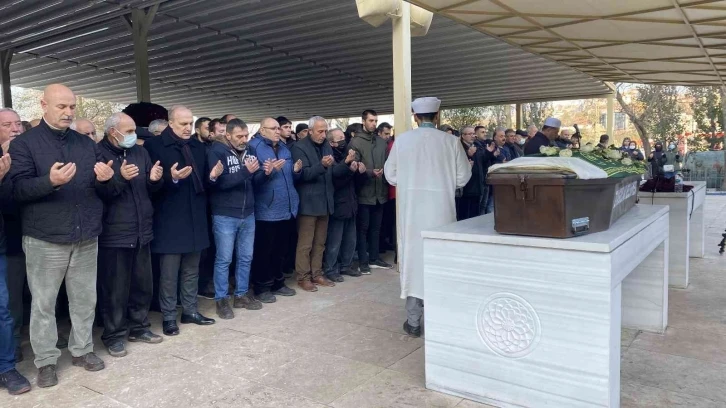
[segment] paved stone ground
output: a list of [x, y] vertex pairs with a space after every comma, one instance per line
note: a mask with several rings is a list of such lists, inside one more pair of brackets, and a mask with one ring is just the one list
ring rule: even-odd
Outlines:
[[[65, 349], [59, 364], [59, 385], [50, 389], [35, 388], [29, 393], [15, 398], [0, 391], [0, 408], [53, 407], [119, 408], [124, 407], [288, 407], [303, 408], [326, 407], [448, 407], [471, 408], [487, 406], [425, 389], [423, 340], [411, 338], [403, 334], [401, 327], [405, 314], [399, 294], [398, 274], [394, 271], [373, 270], [373, 275], [348, 279], [334, 288], [324, 288], [316, 293], [302, 293], [292, 298], [283, 298], [259, 311], [238, 310], [236, 319], [205, 327], [181, 325], [181, 334], [156, 345], [129, 344], [127, 358], [112, 358], [99, 346], [96, 351], [106, 361], [107, 369], [92, 374], [71, 365], [69, 353]], [[726, 407], [726, 319], [723, 311], [726, 305], [726, 260], [718, 255], [717, 243], [726, 224], [726, 196], [708, 196], [707, 201], [707, 257], [691, 262], [691, 284], [687, 290], [670, 290], [669, 328], [664, 336], [624, 330], [622, 346], [622, 407]], [[24, 345], [28, 359], [18, 367], [35, 384], [36, 373], [29, 344]], [[202, 313], [216, 317], [212, 301], [200, 299]], [[160, 314], [153, 313], [153, 329], [160, 334]]]

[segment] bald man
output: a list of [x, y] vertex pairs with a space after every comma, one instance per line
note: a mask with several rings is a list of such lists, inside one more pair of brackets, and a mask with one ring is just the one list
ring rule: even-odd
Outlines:
[[99, 238], [99, 262], [98, 277], [101, 296], [104, 331], [101, 339], [111, 356], [123, 358], [127, 353], [124, 343], [128, 335], [129, 342], [159, 343], [163, 338], [151, 332], [148, 314], [153, 295], [153, 280], [150, 244], [153, 238], [152, 222], [153, 210], [150, 195], [162, 187], [161, 179], [163, 172], [160, 163], [152, 163], [146, 150], [137, 144], [136, 125], [131, 117], [123, 113], [114, 113], [105, 121], [103, 138], [98, 146], [105, 161], [114, 160], [113, 169], [120, 177], [114, 178], [120, 182], [112, 195], [103, 197], [106, 209], [103, 224], [103, 231]]
[[144, 145], [154, 163], [158, 161], [163, 168], [163, 186], [155, 196], [153, 220], [154, 239], [151, 244], [151, 252], [160, 254], [160, 271], [159, 300], [163, 318], [163, 333], [168, 336], [178, 335], [177, 314], [177, 287], [179, 281], [182, 309], [181, 324], [212, 325], [215, 321], [200, 314], [197, 308], [198, 281], [201, 252], [210, 245], [207, 216], [207, 189], [225, 169], [220, 161], [210, 169], [207, 165], [206, 148], [197, 138], [192, 138], [193, 116], [190, 110], [182, 106], [173, 106], [169, 113], [169, 126], [158, 136], [147, 141]]
[[81, 134], [85, 135], [92, 139], [94, 142], [98, 142], [97, 135], [95, 125], [90, 120], [86, 119], [77, 119], [71, 124], [70, 128], [76, 131]]
[[43, 118], [38, 126], [18, 136], [10, 145], [10, 154], [13, 158], [13, 165], [9, 174], [13, 184], [13, 197], [21, 207], [23, 239], [29, 287], [32, 295], [30, 327], [30, 340], [35, 356], [35, 364], [39, 371], [37, 382], [39, 387], [49, 387], [57, 384], [56, 364], [61, 352], [56, 346], [57, 336], [55, 313], [56, 300], [61, 283], [65, 280], [68, 296], [72, 327], [68, 348], [72, 356], [73, 365], [83, 367], [90, 372], [104, 369], [104, 362], [93, 353], [92, 327], [95, 315], [98, 237], [102, 228], [103, 204], [98, 194], [107, 194], [107, 190], [112, 187], [112, 161], [104, 162], [97, 146], [90, 138], [70, 129], [76, 107], [76, 97], [70, 89], [55, 83], [46, 88], [41, 100]]

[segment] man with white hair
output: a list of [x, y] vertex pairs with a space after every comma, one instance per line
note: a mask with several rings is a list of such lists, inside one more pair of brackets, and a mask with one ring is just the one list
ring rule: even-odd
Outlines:
[[136, 144], [136, 125], [132, 118], [124, 113], [114, 113], [105, 122], [104, 137], [98, 144], [103, 160], [113, 160], [113, 168], [117, 176], [113, 178], [114, 187], [102, 196], [105, 206], [102, 233], [99, 237], [99, 259], [98, 278], [100, 285], [104, 331], [101, 339], [111, 356], [122, 357], [127, 354], [124, 343], [128, 335], [129, 342], [160, 343], [161, 337], [151, 332], [148, 314], [153, 294], [153, 283], [150, 244], [153, 238], [153, 209], [150, 195], [163, 187], [162, 177], [163, 171], [159, 161], [152, 163], [146, 149]]
[[160, 269], [159, 302], [163, 317], [163, 333], [168, 336], [179, 335], [177, 320], [177, 293], [181, 294], [182, 313], [181, 324], [211, 325], [216, 322], [198, 312], [197, 303], [199, 265], [202, 250], [210, 246], [208, 230], [206, 188], [220, 176], [223, 170], [222, 162], [217, 162], [211, 169], [207, 166], [206, 147], [197, 139], [192, 137], [193, 116], [190, 110], [182, 106], [173, 106], [169, 112], [169, 125], [159, 137], [153, 138], [144, 144], [153, 163], [159, 162], [164, 169], [163, 188], [155, 195], [153, 225], [154, 239], [151, 244], [151, 252], [160, 254]]
[[438, 121], [441, 101], [434, 97], [417, 98], [412, 103], [414, 118], [419, 127], [404, 133], [397, 137], [384, 168], [384, 173], [389, 183], [397, 187], [399, 215], [398, 223], [401, 252], [401, 298], [406, 299], [407, 319], [403, 326], [406, 333], [418, 338], [421, 334], [420, 324], [423, 313], [424, 288], [423, 281], [423, 242], [421, 231], [456, 222], [455, 190], [466, 185], [472, 174], [467, 154], [458, 139], [453, 135], [437, 130], [434, 123]]
[[156, 119], [149, 123], [148, 130], [150, 132], [155, 136], [159, 136], [167, 127], [169, 123], [165, 120], [161, 119]]
[[331, 146], [326, 140], [328, 126], [325, 118], [315, 116], [310, 119], [308, 124], [311, 131], [308, 137], [296, 143], [292, 148], [292, 154], [293, 160], [302, 162], [301, 174], [296, 186], [300, 199], [300, 203], [297, 217], [298, 231], [298, 239], [295, 264], [298, 286], [306, 291], [312, 292], [317, 291], [316, 285], [331, 287], [336, 285], [326, 277], [323, 270], [323, 257], [325, 249], [329, 217], [334, 211], [334, 193], [332, 168], [335, 163]]
[[92, 139], [94, 142], [98, 142], [97, 137], [95, 126], [90, 120], [81, 118], [79, 118], [71, 123], [70, 129], [74, 130], [81, 134], [85, 135]]
[[96, 144], [87, 137], [69, 129], [76, 109], [76, 95], [68, 88], [58, 83], [46, 87], [41, 100], [43, 119], [38, 126], [20, 135], [11, 143], [9, 151], [14, 160], [9, 176], [13, 184], [13, 197], [20, 205], [22, 216], [23, 246], [26, 257], [28, 283], [32, 296], [30, 330], [30, 340], [35, 356], [35, 364], [38, 369], [38, 387], [49, 387], [57, 384], [56, 363], [62, 352], [56, 347], [57, 331], [55, 315], [56, 298], [62, 282], [66, 283], [72, 327], [68, 348], [73, 357], [72, 364], [95, 372], [104, 368], [104, 362], [93, 353], [92, 328], [95, 314], [98, 238], [102, 229], [103, 204], [98, 195], [111, 186], [110, 181], [114, 174], [112, 161], [105, 162]]

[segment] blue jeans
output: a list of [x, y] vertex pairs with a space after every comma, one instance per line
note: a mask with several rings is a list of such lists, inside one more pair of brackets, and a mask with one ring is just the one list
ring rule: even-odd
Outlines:
[[324, 258], [324, 271], [326, 275], [338, 273], [351, 267], [352, 258], [356, 248], [356, 217], [352, 217], [345, 219], [341, 219], [330, 217], [329, 220], [326, 247]]
[[241, 296], [247, 293], [249, 286], [251, 261], [252, 261], [255, 231], [255, 218], [253, 213], [244, 219], [232, 217], [213, 215], [213, 231], [215, 239], [216, 253], [214, 268], [215, 300], [220, 300], [228, 297], [229, 277], [229, 267], [231, 263], [233, 254], [236, 248], [236, 266], [235, 275], [236, 281], [235, 296]]
[[9, 298], [7, 283], [7, 263], [5, 253], [0, 256], [0, 373], [4, 373], [15, 368], [15, 350], [13, 332], [14, 324], [8, 308]]

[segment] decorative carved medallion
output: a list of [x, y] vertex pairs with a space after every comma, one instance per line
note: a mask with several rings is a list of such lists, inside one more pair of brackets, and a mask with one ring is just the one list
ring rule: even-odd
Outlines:
[[501, 292], [491, 296], [482, 303], [477, 314], [477, 326], [480, 337], [492, 352], [504, 357], [513, 358], [521, 358], [532, 352], [536, 347], [541, 335], [541, 329], [539, 317], [533, 307], [523, 298], [514, 294]]

